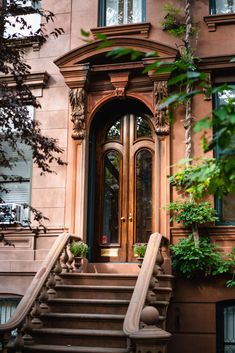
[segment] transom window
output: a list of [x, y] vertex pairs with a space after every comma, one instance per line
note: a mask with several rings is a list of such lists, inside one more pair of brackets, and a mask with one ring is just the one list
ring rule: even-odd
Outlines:
[[127, 24], [143, 22], [145, 21], [145, 0], [101, 0], [100, 3], [100, 22], [99, 20], [101, 26], [109, 26]]
[[211, 4], [210, 13], [213, 14], [225, 14], [234, 13], [235, 11], [235, 0], [211, 0]]

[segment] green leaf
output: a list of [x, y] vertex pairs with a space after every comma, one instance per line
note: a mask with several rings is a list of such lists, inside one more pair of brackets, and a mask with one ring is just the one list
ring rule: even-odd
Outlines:
[[212, 125], [212, 120], [208, 118], [203, 118], [205, 119], [202, 119], [195, 123], [193, 130], [197, 133], [204, 129], [207, 129], [211, 127]]
[[89, 31], [85, 31], [85, 30], [81, 28], [80, 32], [81, 30], [81, 35], [84, 37], [89, 37], [90, 36], [90, 32]]

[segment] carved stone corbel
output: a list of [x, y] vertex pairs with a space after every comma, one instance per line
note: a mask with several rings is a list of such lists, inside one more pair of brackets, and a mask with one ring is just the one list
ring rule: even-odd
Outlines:
[[127, 72], [113, 72], [109, 73], [110, 79], [111, 82], [115, 89], [114, 94], [117, 97], [121, 98], [125, 97], [125, 92], [126, 86], [128, 82], [129, 75], [129, 71], [125, 71]]
[[74, 89], [71, 89], [69, 95], [71, 107], [72, 107], [71, 120], [73, 123], [73, 129], [72, 138], [76, 140], [80, 140], [84, 139], [85, 135], [86, 125], [85, 117], [86, 111], [86, 91], [82, 88], [78, 88]]
[[168, 95], [167, 85], [167, 81], [158, 81], [154, 82], [153, 98], [154, 112], [154, 122], [156, 134], [161, 136], [166, 135], [168, 135], [170, 130], [168, 118], [168, 109], [166, 108], [159, 110], [159, 107], [163, 99], [167, 97]]

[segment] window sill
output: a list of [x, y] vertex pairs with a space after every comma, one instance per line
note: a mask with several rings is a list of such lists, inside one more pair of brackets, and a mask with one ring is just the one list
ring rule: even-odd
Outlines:
[[8, 41], [8, 46], [14, 46], [18, 48], [27, 47], [32, 47], [33, 49], [33, 51], [39, 51], [40, 49], [40, 47], [44, 41], [44, 38], [43, 38], [39, 36], [35, 37], [36, 36], [29, 36], [27, 37], [23, 37], [7, 39], [5, 40]]
[[132, 35], [139, 35], [146, 38], [150, 35], [149, 34], [151, 28], [151, 24], [146, 22], [144, 23], [138, 23], [122, 25], [100, 27], [91, 29], [91, 33], [92, 33], [94, 38], [96, 38], [96, 34], [104, 34], [109, 37], [113, 36]]
[[235, 13], [230, 13], [232, 14], [221, 14], [206, 16], [205, 15], [204, 20], [208, 27], [208, 31], [213, 32], [211, 31], [216, 31], [216, 27], [219, 25], [222, 25], [231, 24], [235, 23]]

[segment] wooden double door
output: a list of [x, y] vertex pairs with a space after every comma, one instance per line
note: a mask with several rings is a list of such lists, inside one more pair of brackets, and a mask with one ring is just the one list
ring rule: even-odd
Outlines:
[[108, 261], [119, 262], [134, 261], [133, 248], [134, 243], [138, 242], [145, 243], [148, 239], [154, 228], [154, 214], [155, 210], [154, 193], [155, 147], [156, 139], [151, 120], [147, 115], [126, 114], [106, 123], [104, 127], [97, 132], [96, 141], [96, 188], [94, 225], [96, 261]]

